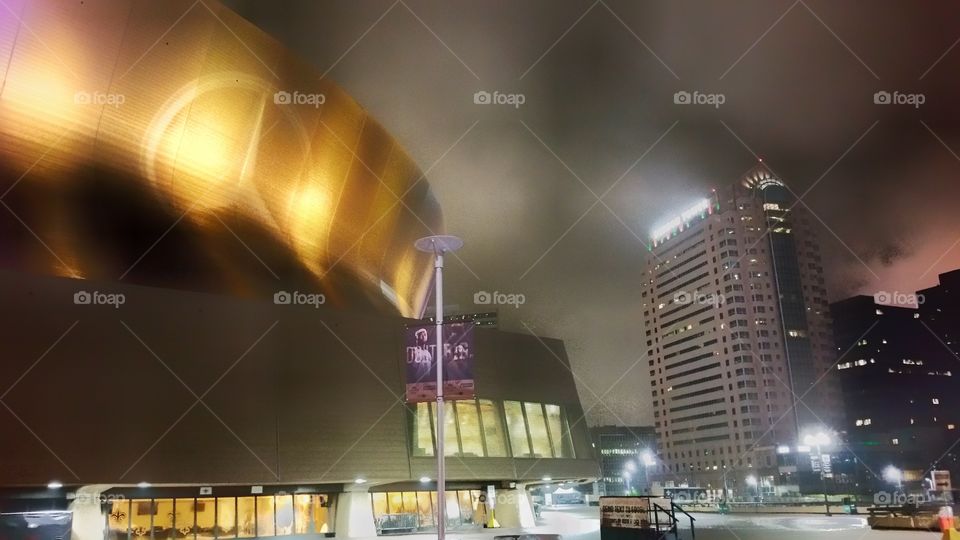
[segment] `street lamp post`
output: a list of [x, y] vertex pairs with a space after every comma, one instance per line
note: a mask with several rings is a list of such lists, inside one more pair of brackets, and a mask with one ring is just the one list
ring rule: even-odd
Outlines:
[[435, 296], [436, 348], [434, 354], [434, 360], [437, 370], [436, 384], [437, 418], [437, 507], [438, 517], [437, 522], [438, 540], [445, 540], [445, 524], [446, 510], [445, 487], [444, 413], [443, 380], [443, 339], [442, 335], [443, 321], [442, 272], [444, 253], [456, 251], [463, 245], [463, 241], [455, 236], [443, 235], [434, 235], [419, 239], [415, 242], [415, 246], [419, 251], [433, 253], [435, 257]]
[[804, 439], [804, 443], [808, 446], [815, 446], [817, 450], [817, 454], [820, 467], [820, 477], [824, 500], [825, 510], [827, 517], [831, 515], [826, 486], [824, 466], [821, 446], [828, 445], [831, 443], [830, 436], [823, 432], [819, 432], [816, 434], [807, 435]]

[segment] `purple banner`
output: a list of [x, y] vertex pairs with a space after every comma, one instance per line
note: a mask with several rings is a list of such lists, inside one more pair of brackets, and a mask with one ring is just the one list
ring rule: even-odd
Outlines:
[[[436, 371], [436, 325], [413, 326], [405, 328], [406, 401], [411, 402], [435, 401], [437, 396]], [[473, 345], [473, 333], [474, 323], [449, 323], [443, 325], [443, 390], [445, 399], [472, 399], [475, 395], [473, 371], [474, 350]]]

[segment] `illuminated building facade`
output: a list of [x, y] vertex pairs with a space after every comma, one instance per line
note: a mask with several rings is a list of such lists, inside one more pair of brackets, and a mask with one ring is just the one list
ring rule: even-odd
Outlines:
[[[218, 2], [115, 0], [6, 0], [0, 14], [0, 240], [0, 294], [8, 307], [0, 316], [0, 338], [6, 343], [0, 381], [0, 524], [4, 530], [45, 538], [132, 540], [354, 536], [431, 530], [437, 521], [432, 410], [404, 404], [403, 327], [421, 315], [430, 283], [432, 258], [413, 249], [413, 240], [443, 228], [441, 212], [418, 168], [393, 138], [341, 89]], [[479, 496], [491, 490], [510, 495], [494, 510], [504, 526], [532, 524], [525, 487], [549, 478], [589, 482], [598, 474], [575, 385], [560, 341], [481, 328], [475, 331], [477, 400], [447, 403], [448, 522], [453, 527], [480, 527], [493, 507]], [[297, 306], [299, 297], [323, 299]]]
[[642, 286], [643, 307], [658, 446], [657, 480], [665, 485], [701, 487], [718, 494], [724, 487], [746, 493], [745, 477], [752, 476], [765, 486], [777, 486], [779, 474], [775, 449], [782, 444], [796, 445], [803, 430], [821, 427], [836, 429], [839, 397], [835, 381], [828, 376], [835, 357], [818, 246], [809, 218], [794, 202], [787, 187], [761, 163], [738, 184], [715, 192], [654, 230]]
[[906, 300], [923, 299], [919, 306], [877, 304], [875, 297], [857, 296], [831, 304], [836, 344], [841, 355], [836, 367], [843, 390], [844, 407], [847, 413], [845, 428], [851, 451], [862, 462], [861, 475], [863, 483], [879, 491], [890, 487], [880, 476], [886, 467], [893, 466], [905, 472], [905, 482], [918, 484], [934, 469], [951, 471], [955, 479], [960, 472], [953, 444], [960, 436], [960, 388], [957, 359], [941, 336], [937, 336], [938, 317], [949, 303], [942, 302], [933, 288], [914, 295], [902, 295]]
[[650, 484], [647, 469], [656, 465], [656, 433], [652, 426], [600, 426], [590, 429], [596, 454], [599, 460], [601, 476], [597, 483], [600, 495], [612, 496], [634, 494], [641, 495], [650, 493]]

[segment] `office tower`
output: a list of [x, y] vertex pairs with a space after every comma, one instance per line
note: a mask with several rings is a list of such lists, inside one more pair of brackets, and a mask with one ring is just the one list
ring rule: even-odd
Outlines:
[[601, 477], [598, 481], [598, 487], [601, 495], [607, 496], [637, 494], [649, 494], [648, 468], [656, 466], [656, 433], [652, 426], [598, 426], [591, 429], [593, 444], [599, 460]]
[[779, 484], [776, 454], [777, 447], [796, 445], [807, 431], [832, 430], [837, 423], [839, 397], [834, 379], [828, 376], [835, 357], [819, 250], [811, 219], [786, 185], [760, 162], [735, 185], [713, 191], [690, 207], [682, 208], [653, 231], [642, 284], [646, 342], [659, 451], [658, 478], [666, 485], [686, 485], [715, 490], [725, 487], [745, 493], [747, 482], [771, 489]]

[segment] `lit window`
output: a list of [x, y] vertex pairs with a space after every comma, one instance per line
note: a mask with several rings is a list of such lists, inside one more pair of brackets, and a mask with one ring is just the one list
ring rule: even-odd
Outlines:
[[891, 440], [892, 445], [899, 445], [899, 439], [895, 438]]
[[937, 405], [941, 404], [940, 403], [940, 400], [937, 398], [932, 398], [932, 404]]

